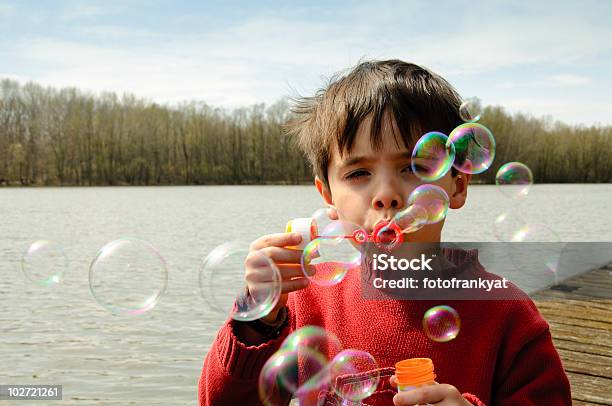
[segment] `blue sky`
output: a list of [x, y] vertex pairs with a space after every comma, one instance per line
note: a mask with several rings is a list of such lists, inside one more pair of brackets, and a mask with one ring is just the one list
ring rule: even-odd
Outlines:
[[103, 91], [129, 92], [154, 101], [173, 103], [186, 100], [202, 100], [214, 106], [233, 107], [260, 102], [271, 103], [286, 95], [311, 94], [332, 74], [356, 64], [362, 58], [398, 58], [426, 66], [447, 78], [464, 97], [479, 97], [484, 103], [501, 105], [511, 112], [521, 111], [537, 116], [549, 115], [568, 124], [612, 124], [612, 1], [509, 1], [505, 2], [475, 1], [328, 2], [312, 1], [301, 3], [262, 1], [241, 2], [167, 1], [34, 2], [0, 0], [0, 76], [59, 87], [70, 86], [97, 93]]

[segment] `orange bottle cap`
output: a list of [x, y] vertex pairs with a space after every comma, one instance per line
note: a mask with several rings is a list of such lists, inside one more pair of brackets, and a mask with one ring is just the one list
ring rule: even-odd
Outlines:
[[395, 364], [396, 370], [395, 374], [397, 379], [398, 385], [406, 387], [409, 386], [416, 386], [425, 384], [434, 381], [436, 377], [432, 360], [428, 358], [413, 358], [411, 359], [406, 359]]

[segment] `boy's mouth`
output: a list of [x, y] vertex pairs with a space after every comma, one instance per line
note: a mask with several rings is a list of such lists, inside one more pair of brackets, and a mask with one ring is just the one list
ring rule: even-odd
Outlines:
[[370, 233], [371, 233], [381, 224], [387, 224], [391, 222], [393, 220], [390, 218], [381, 218], [383, 219], [379, 219], [372, 227], [369, 227], [367, 231]]

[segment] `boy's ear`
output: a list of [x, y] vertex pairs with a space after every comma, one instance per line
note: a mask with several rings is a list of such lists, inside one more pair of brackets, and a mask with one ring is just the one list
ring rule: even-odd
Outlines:
[[319, 193], [323, 198], [326, 204], [329, 205], [333, 205], [331, 194], [328, 187], [325, 184], [318, 176], [315, 176], [315, 185]]
[[464, 206], [465, 202], [467, 198], [467, 190], [469, 182], [472, 176], [471, 174], [463, 173], [459, 173], [454, 177], [452, 179], [452, 194], [450, 197], [450, 208], [454, 209], [458, 209]]

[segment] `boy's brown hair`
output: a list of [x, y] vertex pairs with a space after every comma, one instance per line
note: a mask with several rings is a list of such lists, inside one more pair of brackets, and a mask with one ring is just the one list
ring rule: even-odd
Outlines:
[[[383, 120], [393, 118], [401, 134], [393, 134], [398, 147], [402, 144], [410, 149], [422, 135], [430, 131], [439, 131], [447, 135], [457, 126], [463, 122], [459, 115], [461, 98], [452, 86], [440, 76], [418, 65], [397, 60], [385, 60], [381, 61], [367, 61], [360, 63], [346, 74], [335, 74], [324, 88], [318, 90], [313, 97], [302, 97], [295, 99], [292, 111], [295, 117], [286, 124], [286, 129], [289, 134], [297, 137], [297, 143], [312, 165], [314, 173], [329, 187], [327, 170], [334, 144], [341, 155], [351, 151], [359, 125], [371, 114], [371, 143], [374, 148], [380, 148], [382, 143], [381, 130]], [[457, 173], [453, 167], [453, 176]]]

